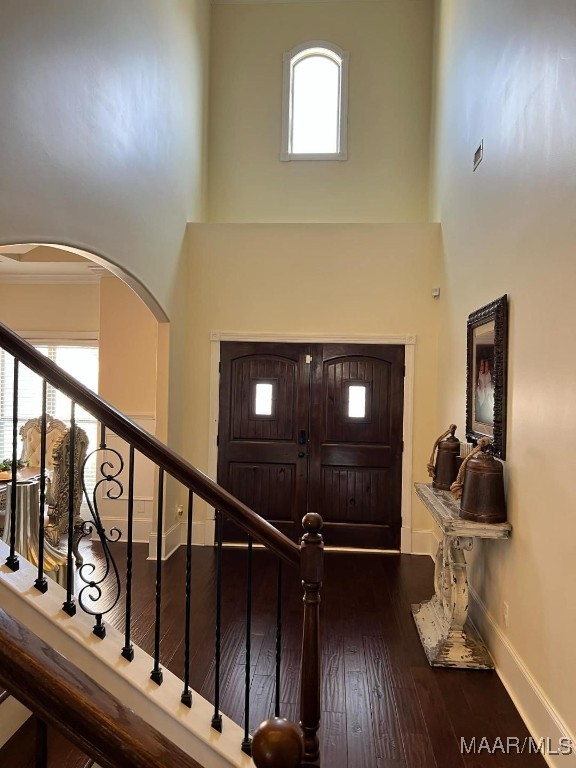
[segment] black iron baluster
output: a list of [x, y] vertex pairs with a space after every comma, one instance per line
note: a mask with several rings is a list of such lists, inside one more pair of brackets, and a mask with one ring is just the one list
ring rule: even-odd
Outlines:
[[161, 609], [161, 591], [162, 569], [162, 548], [163, 514], [164, 478], [164, 469], [159, 467], [158, 494], [157, 535], [156, 560], [156, 606], [155, 629], [154, 667], [150, 676], [153, 681], [159, 685], [163, 682], [163, 674], [160, 665], [160, 631]]
[[221, 654], [221, 607], [222, 585], [222, 526], [223, 522], [222, 513], [218, 510], [215, 511], [216, 533], [217, 555], [217, 574], [216, 599], [215, 670], [214, 714], [212, 718], [211, 725], [217, 732], [222, 732], [222, 717], [219, 710], [220, 696], [220, 676]]
[[181, 698], [182, 703], [189, 707], [192, 705], [192, 693], [189, 686], [190, 678], [190, 627], [191, 619], [190, 615], [191, 603], [191, 561], [192, 539], [193, 499], [193, 491], [189, 489], [188, 498], [187, 530], [186, 555], [186, 586], [185, 629], [185, 652], [184, 675], [184, 689]]
[[44, 561], [45, 500], [46, 478], [46, 440], [47, 418], [46, 410], [47, 400], [47, 383], [45, 379], [42, 380], [42, 405], [41, 428], [40, 457], [40, 494], [38, 548], [38, 574], [35, 584], [35, 588], [42, 593], [46, 592], [48, 588], [48, 582], [43, 572]]
[[244, 738], [242, 742], [242, 751], [251, 756], [252, 750], [251, 740], [249, 732], [250, 700], [250, 685], [251, 669], [250, 665], [251, 643], [251, 624], [252, 602], [252, 564], [253, 540], [250, 535], [248, 538], [247, 573], [246, 614], [246, 645], [245, 668], [245, 683], [244, 730]]
[[126, 591], [125, 633], [125, 644], [122, 650], [122, 656], [131, 662], [134, 657], [134, 650], [131, 641], [131, 611], [132, 589], [132, 569], [133, 547], [133, 523], [134, 501], [134, 447], [130, 444], [129, 453], [129, 471], [128, 494], [128, 517], [127, 540]]
[[35, 744], [36, 748], [35, 763], [35, 768], [47, 768], [48, 764], [48, 749], [47, 726], [43, 720], [36, 718], [36, 740]]
[[74, 582], [73, 553], [74, 525], [74, 490], [75, 468], [75, 403], [71, 400], [70, 423], [69, 458], [68, 508], [68, 525], [67, 548], [67, 570], [66, 587], [67, 595], [66, 600], [63, 605], [63, 610], [70, 616], [76, 615], [76, 605], [73, 598]]
[[13, 571], [19, 570], [19, 560], [15, 553], [16, 535], [16, 512], [17, 490], [16, 479], [17, 481], [17, 459], [18, 431], [18, 384], [19, 364], [18, 360], [14, 357], [13, 380], [13, 413], [12, 446], [12, 464], [11, 471], [12, 475], [10, 493], [11, 504], [10, 525], [10, 552], [6, 562], [7, 566]]
[[278, 563], [277, 600], [277, 616], [276, 639], [276, 659], [275, 682], [275, 716], [280, 718], [280, 681], [281, 659], [282, 622], [282, 562], [279, 558]]

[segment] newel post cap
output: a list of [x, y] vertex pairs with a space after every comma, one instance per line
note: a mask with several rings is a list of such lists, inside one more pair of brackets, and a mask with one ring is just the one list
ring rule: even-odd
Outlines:
[[252, 758], [257, 768], [299, 768], [304, 752], [302, 732], [299, 726], [285, 718], [273, 717], [261, 723], [254, 733], [252, 741]]

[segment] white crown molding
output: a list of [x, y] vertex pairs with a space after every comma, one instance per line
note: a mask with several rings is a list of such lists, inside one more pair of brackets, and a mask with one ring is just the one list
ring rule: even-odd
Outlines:
[[59, 344], [68, 342], [81, 341], [98, 343], [99, 339], [99, 331], [81, 331], [59, 330], [16, 330], [17, 334], [30, 343], [48, 341]]
[[0, 283], [13, 284], [99, 284], [101, 276], [93, 274], [71, 275], [45, 274], [32, 274], [28, 275], [20, 274], [8, 274], [0, 275]]

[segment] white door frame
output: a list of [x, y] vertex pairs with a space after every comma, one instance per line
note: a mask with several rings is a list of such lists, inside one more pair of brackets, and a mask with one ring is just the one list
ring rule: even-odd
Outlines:
[[[290, 333], [212, 331], [210, 335], [211, 349], [210, 380], [210, 409], [208, 475], [216, 481], [217, 471], [218, 449], [217, 445], [219, 410], [219, 380], [220, 346], [221, 341], [338, 344], [362, 344], [401, 345], [405, 346], [405, 364], [403, 426], [404, 449], [402, 467], [402, 481], [401, 514], [402, 522], [400, 551], [404, 554], [412, 554], [412, 466], [413, 432], [414, 369], [416, 336], [411, 334], [405, 335], [341, 335]], [[205, 537], [205, 543], [211, 545], [214, 541], [214, 520], [212, 515], [207, 515]]]

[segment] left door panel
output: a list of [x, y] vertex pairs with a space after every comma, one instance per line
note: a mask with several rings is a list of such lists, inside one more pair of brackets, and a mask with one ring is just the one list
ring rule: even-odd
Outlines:
[[[309, 463], [308, 448], [308, 429], [310, 388], [307, 359], [310, 345], [236, 342], [223, 342], [221, 346], [220, 401], [218, 468], [218, 482], [231, 493], [295, 541], [301, 536], [301, 518], [306, 513]], [[224, 527], [224, 539], [228, 541], [246, 541], [246, 536], [235, 525], [226, 521]]]

